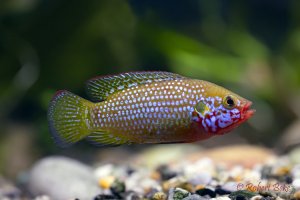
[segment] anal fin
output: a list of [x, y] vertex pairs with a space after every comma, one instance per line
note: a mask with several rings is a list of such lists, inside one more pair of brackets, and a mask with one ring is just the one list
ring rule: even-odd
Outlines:
[[132, 144], [133, 142], [124, 137], [122, 137], [116, 136], [108, 132], [102, 131], [97, 131], [90, 134], [90, 135], [85, 138], [92, 144], [99, 147], [104, 147], [110, 146], [108, 147], [115, 146], [119, 146], [125, 144]]

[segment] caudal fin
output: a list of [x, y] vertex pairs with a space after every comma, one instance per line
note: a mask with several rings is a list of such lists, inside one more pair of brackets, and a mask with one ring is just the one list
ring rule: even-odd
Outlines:
[[59, 146], [65, 147], [77, 142], [82, 139], [86, 137], [90, 134], [88, 120], [88, 114], [92, 103], [72, 93], [65, 90], [61, 90], [56, 93], [50, 103], [48, 113], [48, 119], [50, 130], [52, 134], [54, 139]]

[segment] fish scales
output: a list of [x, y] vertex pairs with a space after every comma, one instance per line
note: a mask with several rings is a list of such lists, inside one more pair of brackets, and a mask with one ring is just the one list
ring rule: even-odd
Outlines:
[[57, 143], [62, 146], [67, 146], [85, 138], [97, 145], [115, 145], [137, 143], [161, 143], [192, 142], [205, 139], [228, 132], [252, 116], [255, 111], [250, 109], [251, 102], [224, 88], [203, 80], [192, 79], [167, 72], [132, 72], [119, 75], [114, 75], [91, 79], [88, 83], [88, 90], [93, 100], [101, 102], [92, 103], [67, 91], [59, 91], [54, 97], [50, 104], [48, 115], [50, 130]]
[[96, 104], [91, 113], [91, 117], [90, 126], [96, 130], [98, 128], [107, 130], [110, 132], [124, 134], [132, 140], [139, 140], [139, 137], [143, 138], [151, 135], [157, 139], [158, 139], [160, 134], [176, 134], [177, 129], [187, 128], [190, 124], [194, 105], [202, 98], [205, 91], [205, 83], [199, 84], [199, 81], [195, 80], [175, 80], [172, 81], [148, 84], [138, 86], [124, 90], [113, 95], [106, 102], [101, 102]]

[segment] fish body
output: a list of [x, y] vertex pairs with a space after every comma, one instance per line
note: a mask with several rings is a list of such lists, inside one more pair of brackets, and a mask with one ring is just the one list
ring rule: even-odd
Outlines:
[[80, 140], [85, 138], [97, 145], [116, 145], [138, 143], [136, 144], [149, 143], [172, 143], [193, 142], [228, 132], [252, 116], [255, 111], [250, 109], [251, 102], [224, 88], [209, 82], [201, 80], [192, 79], [168, 72], [131, 72], [122, 74], [102, 77], [97, 77], [87, 82], [87, 90], [91, 97], [96, 103], [84, 99], [65, 90], [57, 92], [50, 104], [48, 116], [51, 131], [57, 143], [63, 146], [67, 146]]

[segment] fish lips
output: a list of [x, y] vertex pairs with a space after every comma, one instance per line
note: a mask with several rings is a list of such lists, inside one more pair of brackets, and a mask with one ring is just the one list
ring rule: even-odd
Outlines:
[[238, 122], [231, 125], [227, 127], [221, 131], [216, 134], [221, 135], [222, 135], [229, 132], [234, 129], [240, 125], [244, 122], [248, 120], [256, 111], [255, 109], [251, 109], [252, 102], [248, 101], [240, 108], [241, 117]]
[[248, 102], [242, 107], [241, 112], [242, 116], [241, 114], [241, 120], [245, 121], [246, 120], [253, 116], [256, 111], [255, 109], [251, 109], [252, 103], [253, 102], [248, 101], [250, 102]]

